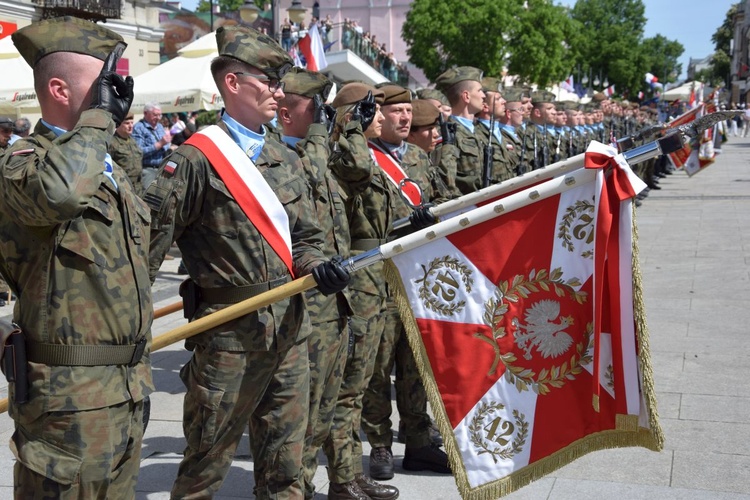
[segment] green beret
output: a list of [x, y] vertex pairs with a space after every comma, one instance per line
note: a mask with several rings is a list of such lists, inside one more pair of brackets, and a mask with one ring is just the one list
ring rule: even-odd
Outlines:
[[436, 89], [424, 88], [426, 89], [421, 89], [416, 92], [418, 99], [433, 99], [438, 101], [444, 105], [450, 105], [446, 97], [443, 93]]
[[425, 100], [418, 99], [413, 101], [412, 102], [412, 120], [411, 124], [412, 128], [417, 127], [421, 127], [434, 125], [437, 123], [440, 113], [437, 107], [433, 104]]
[[491, 92], [502, 93], [503, 86], [502, 82], [499, 78], [491, 77], [486, 77], [481, 80], [482, 90], [486, 92]]
[[529, 97], [528, 91], [523, 88], [519, 87], [506, 87], [502, 92], [503, 97], [505, 98], [507, 102], [521, 102], [523, 97]]
[[544, 103], [553, 103], [555, 99], [555, 95], [551, 92], [544, 90], [540, 90], [531, 93], [531, 100], [533, 105]]
[[311, 98], [318, 94], [325, 102], [334, 84], [325, 76], [319, 72], [309, 71], [302, 68], [294, 67], [283, 77], [284, 89], [284, 93], [289, 94], [295, 94]]
[[88, 55], [104, 61], [118, 43], [124, 43], [122, 37], [116, 33], [104, 27], [88, 21], [70, 16], [65, 16], [35, 22], [12, 33], [10, 37], [21, 55], [32, 68], [46, 55], [57, 52], [70, 52]]
[[481, 83], [483, 72], [478, 68], [467, 66], [463, 66], [461, 67], [451, 68], [436, 78], [436, 87], [443, 92], [447, 91], [451, 87], [459, 82], [469, 80], [476, 81]]
[[410, 103], [412, 102], [410, 90], [394, 84], [389, 84], [378, 88], [384, 93], [383, 105]]
[[360, 101], [366, 97], [368, 92], [372, 92], [376, 102], [377, 103], [382, 105], [384, 96], [383, 91], [366, 84], [359, 82], [353, 82], [343, 86], [336, 95], [331, 105], [335, 108], [356, 103]]
[[280, 79], [294, 66], [291, 57], [281, 47], [277, 42], [270, 37], [252, 28], [236, 25], [232, 26], [221, 26], [216, 31], [217, 46], [219, 55], [232, 57], [250, 65], [260, 70], [270, 78]]

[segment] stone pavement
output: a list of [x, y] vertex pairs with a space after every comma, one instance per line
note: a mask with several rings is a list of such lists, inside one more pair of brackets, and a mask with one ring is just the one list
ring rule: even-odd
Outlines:
[[[666, 437], [665, 449], [660, 454], [637, 448], [596, 451], [506, 497], [512, 499], [692, 499], [750, 500], [750, 395], [746, 394], [750, 374], [750, 139], [730, 138], [716, 164], [692, 178], [679, 171], [661, 181], [662, 190], [652, 192], [637, 212], [641, 258], [660, 417]], [[183, 446], [181, 411], [183, 389], [177, 371], [189, 355], [178, 344], [153, 354], [157, 391], [152, 397], [152, 416], [144, 441], [137, 499], [167, 499]], [[395, 444], [397, 475], [391, 482], [401, 490], [401, 499], [458, 500], [459, 496], [452, 476], [407, 473], [399, 468], [405, 447]], [[252, 498], [252, 465], [246, 439], [217, 499]], [[154, 290], [158, 309], [177, 300], [176, 289], [181, 277], [175, 273], [179, 259], [165, 262]], [[12, 454], [4, 444], [0, 448], [0, 498], [12, 497]], [[161, 334], [183, 322], [178, 314], [156, 321], [153, 335]], [[0, 415], [0, 442], [7, 444], [13, 425], [7, 415]], [[327, 480], [323, 463], [317, 475], [318, 498], [326, 498]], [[0, 396], [5, 397], [5, 383], [2, 379]], [[0, 315], [11, 313], [8, 307], [0, 309]], [[398, 425], [394, 408], [394, 430]]]

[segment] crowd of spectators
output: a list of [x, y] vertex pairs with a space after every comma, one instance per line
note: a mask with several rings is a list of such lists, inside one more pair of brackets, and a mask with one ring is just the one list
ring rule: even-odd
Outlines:
[[404, 86], [408, 86], [408, 72], [405, 66], [398, 61], [392, 52], [388, 51], [385, 43], [380, 43], [375, 35], [363, 30], [356, 20], [345, 19], [342, 32], [342, 45], [344, 49], [351, 50], [392, 82]]

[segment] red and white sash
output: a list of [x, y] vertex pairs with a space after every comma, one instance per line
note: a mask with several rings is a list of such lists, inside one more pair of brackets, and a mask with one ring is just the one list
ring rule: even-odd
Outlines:
[[393, 157], [390, 152], [371, 142], [367, 143], [373, 153], [377, 163], [386, 174], [389, 179], [410, 201], [414, 206], [418, 206], [422, 204], [422, 199], [419, 189], [412, 183], [407, 183], [400, 187], [400, 182], [408, 177], [397, 161]]
[[210, 162], [244, 213], [286, 265], [293, 277], [293, 266], [291, 250], [291, 237], [287, 213], [271, 188], [248, 156], [220, 127], [214, 125], [192, 135], [186, 142], [200, 150]]

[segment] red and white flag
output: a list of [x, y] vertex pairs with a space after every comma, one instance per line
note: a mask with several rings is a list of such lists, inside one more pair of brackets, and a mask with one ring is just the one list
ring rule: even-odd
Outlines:
[[[671, 162], [675, 168], [682, 169], [691, 177], [715, 162], [715, 152], [713, 148], [713, 129], [709, 129], [704, 132], [699, 139], [696, 139], [687, 144], [681, 149], [668, 155]], [[674, 127], [686, 124], [691, 122], [707, 113], [711, 113], [716, 111], [716, 106], [712, 100], [707, 103], [697, 105], [697, 106], [669, 122], [669, 127]]]
[[614, 95], [615, 93], [615, 85], [611, 85], [603, 90], [603, 92], [606, 96], [610, 97]]
[[573, 75], [570, 75], [566, 80], [560, 83], [559, 87], [571, 93], [575, 93], [575, 86], [574, 79]]
[[317, 24], [313, 24], [309, 28], [307, 35], [299, 40], [298, 45], [301, 53], [303, 54], [307, 64], [306, 69], [312, 71], [321, 71], [327, 67], [326, 57], [324, 47]]
[[[388, 267], [389, 281], [397, 292], [397, 300], [446, 448], [459, 490], [464, 499], [495, 498], [509, 493], [591, 451], [613, 447], [642, 446], [658, 451], [664, 443], [657, 418], [647, 345], [645, 323], [636, 321], [637, 304], [633, 287], [632, 197], [644, 187], [615, 149], [593, 142], [586, 156], [586, 167], [594, 169], [587, 182], [501, 215], [391, 258]], [[544, 183], [527, 190], [543, 190]]]

